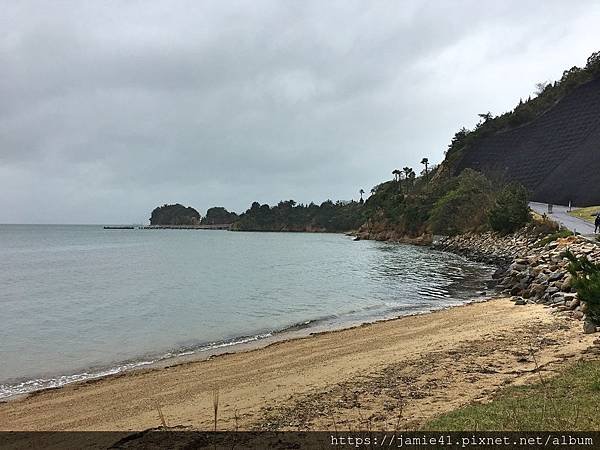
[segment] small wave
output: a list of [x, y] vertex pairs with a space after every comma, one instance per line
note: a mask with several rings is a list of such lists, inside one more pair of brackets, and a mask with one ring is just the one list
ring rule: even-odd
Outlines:
[[336, 315], [329, 315], [323, 316], [318, 318], [299, 322], [292, 324], [274, 332], [274, 334], [280, 334], [295, 331], [297, 331], [313, 327], [318, 324], [337, 319], [340, 317]]
[[367, 306], [361, 309], [362, 310], [355, 310], [350, 312], [353, 313], [365, 311], [380, 310], [387, 307], [391, 306], [395, 306], [395, 304], [391, 305], [388, 303], [380, 303], [368, 306]]
[[57, 388], [72, 383], [95, 379], [120, 373], [126, 370], [137, 368], [152, 364], [155, 361], [139, 361], [139, 362], [124, 364], [119, 366], [96, 372], [86, 372], [69, 375], [65, 375], [54, 378], [40, 378], [13, 384], [0, 384], [0, 399], [8, 398], [13, 396], [25, 394], [40, 390], [46, 389]]
[[449, 294], [446, 288], [437, 287], [431, 286], [425, 286], [420, 288], [417, 292], [419, 296], [426, 297], [430, 297], [440, 299], [445, 298], [449, 296]]
[[170, 359], [218, 349], [248, 343], [273, 336], [271, 332], [249, 336], [245, 336], [222, 341], [218, 341], [193, 347], [181, 348], [176, 351], [172, 351], [155, 358], [150, 358], [139, 361], [128, 362], [112, 367], [95, 371], [87, 371], [70, 375], [66, 375], [50, 378], [40, 378], [13, 383], [0, 384], [0, 400], [41, 390], [61, 387], [68, 384], [96, 379], [121, 373], [130, 370], [137, 369]]

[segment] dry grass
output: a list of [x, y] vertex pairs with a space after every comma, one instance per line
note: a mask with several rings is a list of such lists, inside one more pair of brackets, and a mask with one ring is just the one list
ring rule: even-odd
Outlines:
[[569, 214], [575, 217], [585, 220], [589, 222], [594, 223], [597, 214], [600, 213], [600, 206], [590, 206], [592, 207], [581, 208], [571, 211]]
[[214, 430], [216, 433], [217, 429], [218, 416], [219, 402], [219, 390], [217, 387], [213, 392], [213, 403], [214, 423]]
[[161, 407], [159, 402], [157, 401], [156, 400], [155, 405], [156, 409], [158, 413], [159, 419], [163, 428], [165, 429], [169, 427], [168, 426]]
[[600, 430], [600, 418], [598, 414], [598, 397], [600, 393], [600, 360], [579, 362], [563, 371], [554, 378], [546, 379], [541, 376], [537, 384], [507, 388], [501, 391], [488, 403], [475, 403], [443, 415], [425, 424], [422, 429], [451, 431], [476, 430], [518, 431], [531, 430], [570, 430], [579, 431]]

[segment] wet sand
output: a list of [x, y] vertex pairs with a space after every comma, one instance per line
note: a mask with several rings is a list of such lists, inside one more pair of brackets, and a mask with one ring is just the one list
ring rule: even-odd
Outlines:
[[407, 317], [275, 343], [263, 348], [218, 356], [206, 361], [187, 362], [175, 366], [131, 372], [35, 393], [23, 398], [0, 404], [0, 430], [141, 430], [161, 426], [157, 404], [169, 427], [209, 430], [213, 428], [213, 393], [219, 391], [218, 429], [301, 430], [332, 429], [415, 429], [432, 417], [475, 400], [483, 401], [504, 385], [529, 381], [538, 376], [536, 366], [545, 376], [579, 358], [583, 350], [592, 345], [595, 336], [581, 334], [581, 322], [568, 320], [539, 305], [514, 306], [508, 299], [496, 299], [487, 302], [469, 304], [427, 314]]

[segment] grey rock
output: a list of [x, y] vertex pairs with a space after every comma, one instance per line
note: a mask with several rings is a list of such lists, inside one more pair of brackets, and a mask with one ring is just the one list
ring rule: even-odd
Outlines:
[[548, 276], [542, 272], [536, 278], [536, 282], [540, 284], [548, 283]]
[[549, 286], [546, 290], [546, 292], [549, 296], [550, 295], [554, 294], [560, 291], [559, 290], [557, 287], [553, 286]]
[[551, 282], [557, 281], [562, 279], [564, 277], [565, 273], [557, 270], [553, 272], [552, 272], [548, 278], [548, 281]]
[[532, 284], [530, 288], [530, 291], [534, 297], [541, 298], [543, 295], [545, 291], [545, 287], [543, 285], [539, 284]]
[[596, 325], [592, 322], [589, 320], [585, 320], [583, 324], [583, 330], [584, 334], [588, 334], [595, 333], [596, 331]]
[[567, 274], [562, 282], [561, 286], [561, 290], [566, 291], [564, 292], [569, 292], [571, 289], [572, 282], [573, 278], [571, 274]]
[[573, 310], [579, 306], [580, 302], [578, 298], [575, 298], [569, 302], [569, 307], [572, 311]]
[[492, 275], [493, 280], [494, 279], [498, 279], [503, 278], [506, 272], [506, 270], [502, 268], [498, 268]]
[[510, 294], [514, 296], [517, 296], [521, 294], [523, 290], [522, 288], [518, 286], [514, 286], [510, 291]]

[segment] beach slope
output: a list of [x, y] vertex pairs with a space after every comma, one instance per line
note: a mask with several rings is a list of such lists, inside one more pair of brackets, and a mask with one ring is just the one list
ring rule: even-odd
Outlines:
[[157, 403], [168, 426], [190, 429], [213, 429], [213, 393], [219, 391], [218, 429], [306, 430], [323, 429], [413, 429], [432, 417], [475, 400], [484, 400], [500, 387], [513, 383], [523, 383], [538, 375], [536, 367], [546, 375], [577, 359], [592, 343], [594, 336], [581, 334], [581, 323], [560, 317], [541, 305], [516, 306], [507, 299], [495, 299], [421, 315], [408, 317], [276, 343], [267, 347], [164, 368], [132, 372], [37, 393], [25, 398], [0, 404], [0, 430], [141, 430], [160, 426]]

